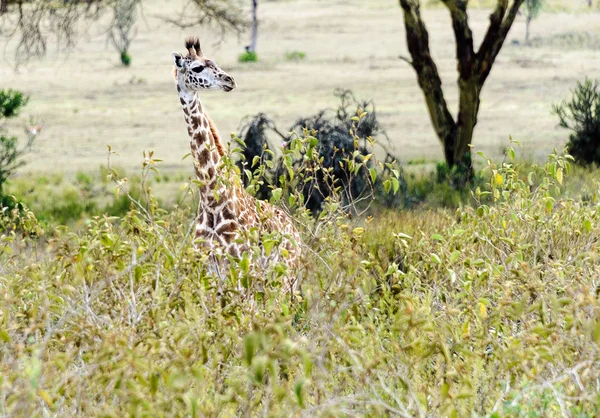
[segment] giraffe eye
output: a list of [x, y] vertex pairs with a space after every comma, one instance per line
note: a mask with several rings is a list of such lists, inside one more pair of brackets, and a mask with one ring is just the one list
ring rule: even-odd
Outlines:
[[198, 73], [202, 72], [203, 71], [205, 67], [203, 66], [197, 66], [192, 69], [193, 72]]

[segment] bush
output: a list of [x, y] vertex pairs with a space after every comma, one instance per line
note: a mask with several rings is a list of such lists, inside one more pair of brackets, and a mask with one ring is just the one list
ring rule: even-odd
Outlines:
[[238, 60], [242, 63], [252, 62], [256, 62], [258, 61], [258, 57], [256, 52], [252, 51], [246, 51], [239, 56]]
[[582, 83], [578, 83], [577, 88], [572, 92], [573, 96], [570, 102], [564, 102], [557, 106], [554, 106], [553, 109], [560, 119], [560, 126], [572, 131], [567, 146], [567, 150], [575, 159], [578, 163], [585, 164], [593, 164], [600, 165], [600, 91], [598, 81], [594, 81], [587, 79]]
[[[3, 308], [0, 312], [0, 404], [7, 416], [70, 416], [78, 414], [116, 416], [258, 416], [267, 411], [272, 416], [594, 416], [599, 412], [600, 346], [600, 301], [598, 297], [600, 222], [598, 183], [590, 200], [560, 197], [571, 167], [569, 159], [553, 155], [543, 166], [527, 169], [510, 159], [499, 166], [488, 160], [482, 174], [488, 185], [474, 192], [475, 206], [452, 211], [390, 212], [373, 219], [350, 219], [332, 204], [326, 204], [322, 215], [314, 223], [300, 210], [296, 218], [302, 230], [306, 256], [297, 273], [302, 275], [302, 298], [294, 304], [281, 295], [279, 283], [258, 275], [246, 281], [242, 293], [237, 289], [238, 273], [231, 272], [221, 279], [206, 272], [209, 255], [192, 247], [194, 209], [168, 211], [136, 204], [123, 218], [95, 217], [78, 234], [59, 230], [51, 242], [7, 233], [1, 236]], [[300, 152], [310, 157], [311, 140], [303, 137], [295, 139], [286, 152]], [[247, 292], [255, 296], [253, 304], [246, 297]], [[341, 201], [334, 194], [328, 201]], [[236, 271], [244, 271], [241, 260]]]
[[120, 56], [121, 62], [123, 66], [130, 66], [132, 60], [131, 56], [127, 51], [123, 51]]
[[36, 127], [29, 131], [28, 140], [23, 148], [18, 148], [18, 141], [16, 137], [4, 135], [2, 128], [6, 119], [17, 117], [20, 111], [27, 103], [29, 99], [20, 92], [9, 89], [10, 90], [0, 90], [0, 208], [7, 208], [12, 209], [15, 207], [13, 198], [5, 196], [5, 187], [8, 180], [18, 168], [24, 165], [22, 158], [31, 148], [38, 133], [40, 128]]
[[[262, 113], [250, 119], [242, 128], [239, 135], [243, 145], [243, 165], [248, 171], [244, 177], [245, 185], [257, 173], [249, 170], [260, 170], [261, 182], [258, 196], [262, 198], [266, 196], [265, 184], [281, 189], [284, 183], [298, 187], [302, 194], [301, 204], [315, 216], [319, 214], [327, 200], [338, 187], [341, 191], [342, 206], [350, 212], [358, 210], [353, 204], [374, 192], [375, 175], [370, 172], [375, 169], [373, 163], [367, 156], [372, 153], [374, 139], [378, 137], [387, 138], [377, 119], [376, 109], [372, 101], [358, 101], [349, 90], [337, 89], [334, 94], [341, 100], [338, 108], [323, 110], [314, 115], [298, 119], [287, 131], [293, 133], [291, 137], [280, 132], [269, 118]], [[308, 157], [302, 152], [284, 152], [287, 162], [282, 158], [275, 158], [274, 148], [270, 145], [267, 136], [268, 131], [274, 132], [282, 141], [283, 148], [289, 150], [294, 138], [305, 138], [311, 145], [304, 148], [308, 152], [316, 152], [319, 163], [303, 181], [290, 181], [306, 162]], [[398, 173], [381, 181], [397, 182]], [[388, 155], [386, 162], [393, 162], [394, 158]]]

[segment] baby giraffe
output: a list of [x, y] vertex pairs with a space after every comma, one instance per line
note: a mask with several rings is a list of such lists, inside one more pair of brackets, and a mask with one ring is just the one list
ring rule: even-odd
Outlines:
[[280, 233], [281, 243], [268, 254], [260, 241], [261, 255], [260, 259], [251, 261], [254, 270], [258, 267], [262, 269], [279, 261], [284, 262], [288, 267], [288, 274], [284, 277], [283, 290], [292, 294], [297, 289], [297, 270], [300, 253], [300, 236], [288, 215], [280, 209], [263, 201], [259, 201], [245, 191], [238, 176], [233, 170], [227, 168], [222, 160], [225, 151], [217, 130], [205, 111], [199, 97], [200, 91], [221, 89], [228, 93], [236, 87], [236, 82], [212, 61], [203, 55], [198, 37], [192, 37], [185, 40], [186, 56], [173, 52], [173, 58], [178, 91], [188, 131], [196, 175], [200, 184], [200, 197], [195, 232], [197, 247], [207, 250], [214, 262], [210, 269], [217, 272], [226, 271], [226, 257], [213, 257], [216, 253], [228, 254], [239, 259], [243, 253], [251, 250], [250, 236], [254, 231], [258, 232], [259, 241], [267, 234]]

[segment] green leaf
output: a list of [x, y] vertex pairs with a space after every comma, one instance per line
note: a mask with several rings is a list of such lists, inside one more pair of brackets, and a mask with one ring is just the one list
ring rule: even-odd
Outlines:
[[271, 191], [271, 202], [276, 203], [278, 203], [281, 199], [282, 194], [282, 190], [281, 188], [277, 188]]
[[398, 191], [400, 186], [399, 180], [396, 177], [391, 178], [391, 179], [393, 186], [393, 193], [396, 194], [397, 194]]
[[305, 378], [301, 378], [295, 383], [294, 388], [294, 392], [299, 405], [302, 409], [304, 406], [304, 400], [303, 389], [306, 382]]
[[383, 185], [385, 194], [389, 194], [392, 186], [391, 181], [388, 179], [383, 182]]
[[515, 150], [511, 147], [509, 149], [508, 147], [507, 154], [508, 156], [511, 161], [514, 161], [516, 156], [515, 154]]
[[370, 168], [369, 170], [371, 178], [372, 183], [374, 183], [376, 182], [377, 174], [376, 169], [374, 168]]
[[257, 342], [257, 338], [255, 334], [249, 334], [244, 337], [244, 351], [245, 355], [244, 359], [248, 365], [252, 364], [252, 362], [256, 348]]

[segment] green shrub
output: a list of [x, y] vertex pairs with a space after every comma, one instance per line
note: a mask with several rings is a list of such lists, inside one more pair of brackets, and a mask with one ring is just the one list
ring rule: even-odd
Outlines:
[[124, 51], [120, 53], [120, 58], [122, 65], [127, 67], [130, 66], [131, 62], [132, 62], [132, 58], [128, 51]]
[[[0, 90], [0, 198], [4, 197], [4, 192], [5, 184], [9, 178], [20, 167], [24, 164], [22, 156], [30, 150], [37, 134], [30, 134], [27, 142], [24, 147], [19, 148], [17, 138], [13, 136], [5, 136], [3, 127], [6, 119], [17, 117], [21, 109], [27, 104], [28, 100], [22, 93], [10, 89], [8, 90]], [[3, 199], [3, 204], [10, 204], [10, 199]]]
[[285, 57], [286, 61], [299, 61], [304, 60], [306, 56], [305, 52], [301, 51], [289, 51], [291, 52], [286, 52]]
[[[366, 100], [357, 100], [350, 90], [337, 89], [334, 93], [340, 102], [337, 108], [321, 110], [312, 115], [300, 118], [286, 131], [292, 134], [284, 135], [266, 115], [261, 113], [249, 119], [242, 127], [238, 136], [242, 139], [243, 148], [238, 166], [243, 173], [243, 181], [246, 186], [258, 169], [262, 177], [258, 189], [253, 191], [259, 199], [269, 199], [271, 188], [282, 188], [287, 178], [295, 177], [293, 173], [309, 170], [303, 181], [293, 183], [301, 192], [302, 205], [316, 217], [321, 212], [329, 196], [336, 193], [334, 189], [341, 188], [343, 198], [342, 206], [348, 208], [353, 206], [352, 201], [358, 201], [374, 193], [376, 167], [368, 156], [372, 154], [373, 144], [376, 138], [387, 138], [378, 120], [374, 103]], [[316, 152], [319, 158], [318, 166], [315, 170], [306, 168], [307, 157], [303, 152]], [[295, 152], [287, 152], [298, 138], [307, 140], [311, 145]], [[273, 147], [266, 136], [268, 132], [277, 134], [282, 139], [282, 147]], [[391, 184], [398, 181], [399, 172], [378, 183]], [[284, 148], [283, 157], [275, 157], [275, 148]], [[397, 183], [386, 191], [393, 190], [397, 194]], [[388, 154], [388, 162], [393, 162], [394, 158]]]
[[246, 51], [240, 55], [238, 59], [240, 63], [256, 62], [258, 61], [258, 57], [256, 52], [254, 51]]
[[18, 116], [20, 111], [28, 102], [28, 98], [20, 92], [10, 89], [6, 90], [0, 90], [0, 119], [5, 118], [12, 118]]
[[[165, 212], [143, 186], [141, 199], [130, 199], [131, 209], [122, 217], [90, 217], [84, 229], [75, 233], [58, 227], [51, 241], [7, 231], [0, 236], [2, 307], [0, 314], [0, 405], [7, 416], [68, 416], [77, 410], [88, 416], [218, 416], [335, 416], [596, 416], [600, 408], [600, 300], [598, 296], [600, 224], [599, 182], [587, 198], [561, 197], [571, 170], [570, 158], [552, 154], [544, 165], [531, 167], [516, 163], [511, 149], [502, 165], [484, 158], [483, 185], [473, 192], [474, 205], [452, 210], [388, 212], [374, 218], [349, 217], [341, 210], [341, 192], [330, 195], [317, 221], [300, 208], [294, 218], [303, 235], [305, 257], [296, 273], [302, 277], [302, 291], [295, 303], [281, 293], [277, 266], [262, 272], [251, 272], [243, 260], [231, 260], [233, 268], [221, 278], [207, 272], [210, 254], [192, 247], [195, 209], [181, 207]], [[301, 153], [315, 163], [314, 140], [300, 136], [284, 152]], [[298, 193], [285, 196], [280, 192], [271, 196], [282, 204], [301, 199]], [[249, 260], [264, 250], [253, 240]], [[110, 180], [123, 187], [125, 182], [109, 169]], [[236, 169], [232, 159], [224, 158], [225, 168]], [[150, 154], [145, 172], [155, 167]]]
[[[102, 166], [100, 172], [96, 174], [77, 172], [74, 179], [66, 177], [62, 174], [34, 177], [20, 177], [11, 182], [7, 191], [34, 212], [41, 223], [50, 228], [59, 225], [67, 225], [72, 227], [91, 217], [104, 215], [115, 216], [123, 216], [131, 209], [131, 198], [140, 200], [141, 194], [142, 182], [139, 176], [133, 176], [127, 183], [126, 189], [128, 193], [115, 196], [114, 189], [114, 184], [105, 182], [107, 177], [112, 170]], [[9, 196], [8, 203], [14, 198]], [[147, 186], [151, 183], [147, 181]]]
[[560, 120], [560, 126], [572, 131], [567, 146], [568, 151], [575, 159], [578, 163], [585, 164], [592, 164], [600, 165], [600, 91], [598, 81], [594, 81], [587, 79], [582, 83], [578, 83], [577, 87], [573, 92], [573, 96], [570, 102], [564, 102], [553, 108]]

